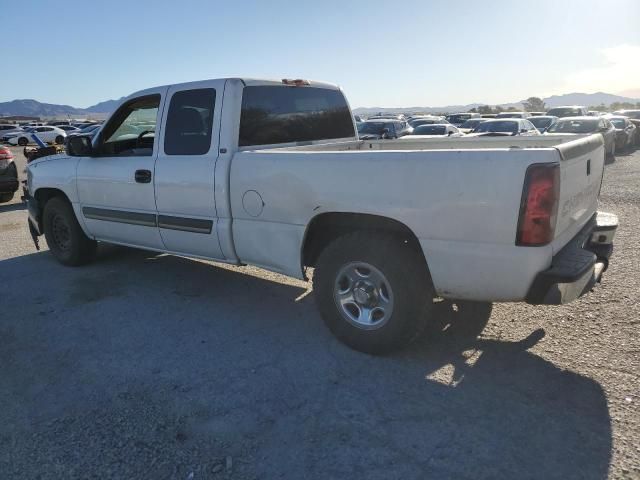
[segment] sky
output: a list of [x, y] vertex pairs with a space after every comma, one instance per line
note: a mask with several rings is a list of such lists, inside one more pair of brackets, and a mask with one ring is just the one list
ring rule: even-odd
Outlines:
[[[353, 107], [396, 107], [515, 102], [529, 97], [576, 92], [626, 93], [640, 98], [640, 0], [452, 0], [347, 0], [298, 1], [106, 0], [101, 2], [69, 0], [61, 2], [21, 0], [19, 11], [2, 18], [3, 73], [0, 79], [0, 101], [29, 98], [44, 102], [86, 107], [107, 99], [116, 99], [138, 90], [158, 85], [220, 77], [305, 78], [340, 84]], [[0, 0], [0, 12], [15, 4], [15, 0]]]

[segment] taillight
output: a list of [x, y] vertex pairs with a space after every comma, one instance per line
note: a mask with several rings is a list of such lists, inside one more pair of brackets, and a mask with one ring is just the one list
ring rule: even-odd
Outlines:
[[540, 246], [548, 244], [553, 240], [557, 215], [559, 196], [559, 164], [533, 164], [527, 168], [520, 208], [516, 241], [517, 246]]

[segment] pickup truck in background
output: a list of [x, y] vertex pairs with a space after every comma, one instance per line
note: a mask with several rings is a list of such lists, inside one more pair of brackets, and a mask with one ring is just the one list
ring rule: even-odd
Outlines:
[[354, 349], [376, 354], [400, 348], [416, 337], [434, 314], [434, 300], [441, 298], [472, 302], [525, 301], [534, 304], [558, 304], [573, 300], [590, 290], [607, 267], [618, 219], [614, 215], [596, 212], [606, 156], [601, 135], [380, 140], [360, 141], [348, 103], [341, 90], [333, 85], [302, 80], [273, 81], [232, 78], [156, 87], [126, 97], [95, 137], [70, 136], [66, 153], [34, 160], [27, 167], [29, 226], [35, 242], [43, 233], [52, 254], [64, 265], [82, 265], [93, 259], [99, 241], [240, 265], [249, 264], [301, 279], [313, 268], [313, 286], [319, 311], [332, 333]]

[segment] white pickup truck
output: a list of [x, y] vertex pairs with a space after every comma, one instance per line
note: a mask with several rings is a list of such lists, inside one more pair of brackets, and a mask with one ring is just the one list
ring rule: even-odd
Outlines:
[[232, 78], [156, 87], [126, 97], [94, 138], [70, 137], [66, 154], [42, 158], [27, 165], [29, 226], [37, 247], [37, 236], [44, 234], [51, 253], [66, 266], [90, 262], [100, 241], [241, 265], [250, 264], [297, 278], [307, 278], [307, 267], [314, 267], [313, 281], [318, 307], [329, 329], [344, 342], [357, 350], [379, 354], [406, 345], [425, 327], [439, 298], [478, 302], [523, 301], [538, 305], [569, 302], [591, 289], [607, 266], [617, 222], [615, 215], [597, 212], [605, 155], [601, 135], [394, 140], [359, 141], [350, 108], [341, 90], [333, 85], [302, 80], [272, 81]]

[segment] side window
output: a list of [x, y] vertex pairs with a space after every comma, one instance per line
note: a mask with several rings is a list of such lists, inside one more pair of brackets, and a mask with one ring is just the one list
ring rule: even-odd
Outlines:
[[158, 109], [161, 97], [158, 93], [129, 101], [119, 108], [102, 130], [98, 154], [105, 156], [151, 156], [153, 151]]
[[211, 144], [213, 120], [216, 96], [216, 89], [206, 88], [180, 91], [173, 94], [167, 116], [164, 150], [167, 155], [202, 155], [208, 153]]

